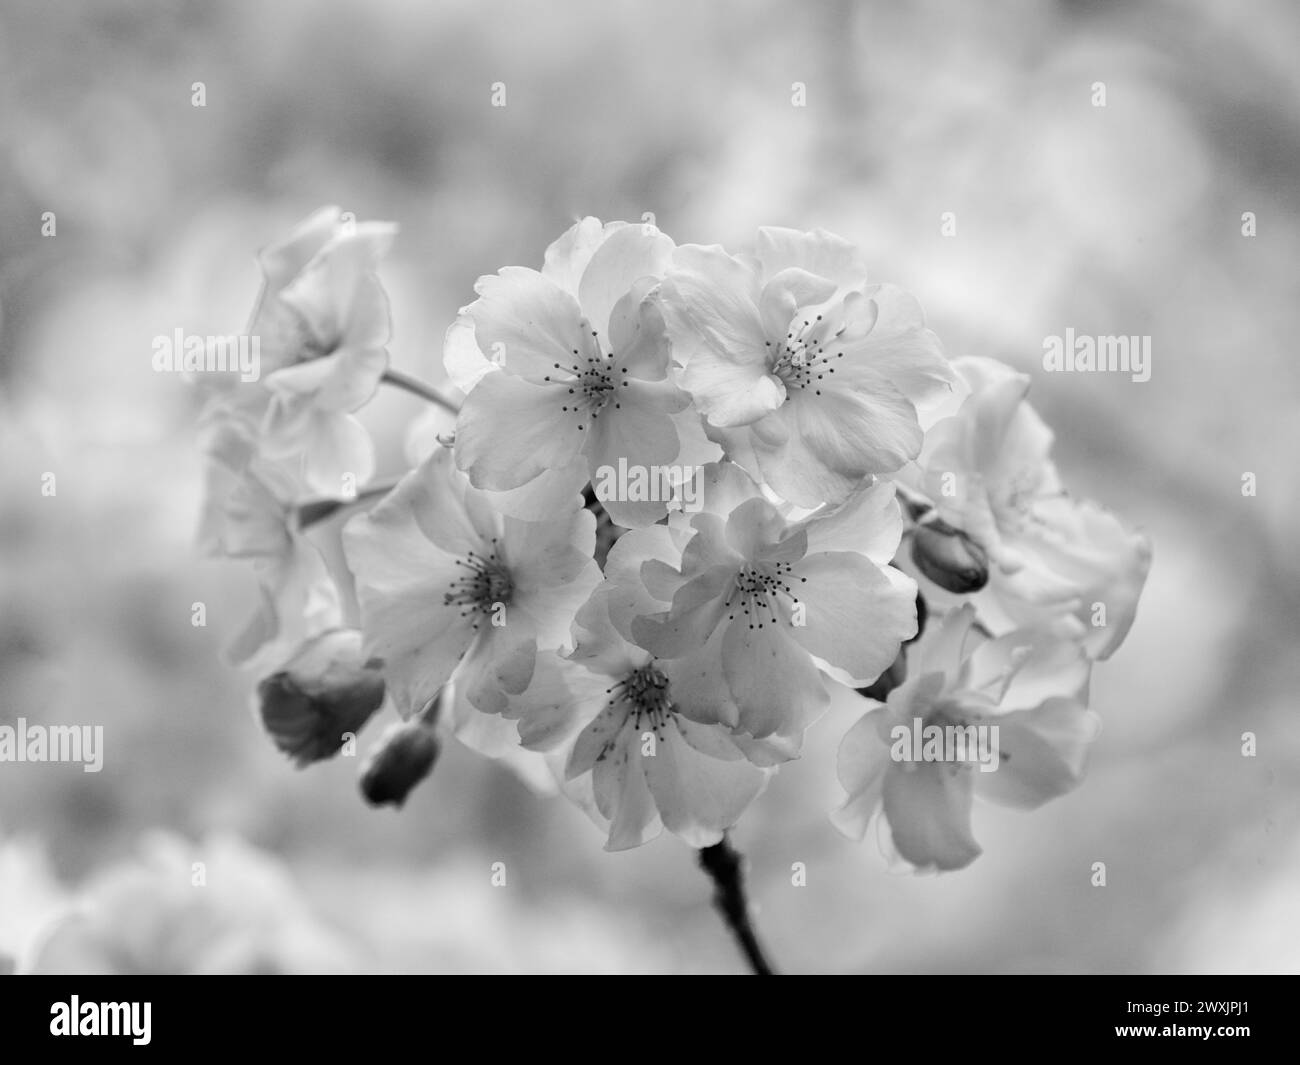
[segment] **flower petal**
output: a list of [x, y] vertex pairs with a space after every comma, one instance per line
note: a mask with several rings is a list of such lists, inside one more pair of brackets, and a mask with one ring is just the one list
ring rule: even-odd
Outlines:
[[663, 517], [674, 494], [669, 476], [680, 446], [671, 415], [688, 403], [687, 397], [668, 381], [652, 383], [633, 379], [617, 390], [617, 404], [609, 401], [593, 421], [587, 445], [588, 469], [596, 495], [616, 523], [629, 528], [649, 525]]
[[672, 351], [659, 301], [652, 293], [657, 287], [657, 281], [647, 278], [636, 284], [616, 304], [610, 314], [609, 339], [618, 373], [648, 381], [662, 381], [668, 374]]
[[[647, 782], [664, 826], [692, 847], [701, 848], [717, 843], [763, 789], [768, 775], [742, 759], [723, 761], [707, 756], [685, 741], [675, 720], [665, 724], [655, 743], [653, 755], [641, 757]], [[707, 726], [687, 725], [697, 734]]]
[[916, 634], [915, 586], [909, 581], [892, 583], [873, 562], [860, 555], [847, 552], [825, 552], [811, 555], [794, 564], [789, 580], [804, 608], [802, 615], [805, 625], [793, 625], [789, 631], [797, 643], [813, 655], [846, 672], [855, 687], [869, 684], [894, 662], [902, 642]]
[[483, 493], [493, 508], [502, 514], [525, 521], [553, 520], [573, 511], [582, 505], [582, 492], [589, 479], [586, 458], [580, 454], [566, 465], [546, 470], [525, 484], [513, 489]]
[[923, 439], [912, 404], [882, 379], [868, 387], [850, 390], [838, 379], [833, 387], [792, 390], [789, 402], [777, 413], [788, 431], [785, 440], [772, 446], [761, 440], [754, 442], [764, 479], [783, 497], [804, 507], [842, 500], [869, 475], [893, 472], [918, 453]]
[[807, 652], [791, 639], [785, 626], [773, 625], [753, 628], [738, 617], [727, 626], [722, 647], [723, 667], [730, 691], [740, 711], [740, 726], [757, 739], [787, 730], [792, 722], [808, 720], [820, 714], [829, 703], [829, 694]]
[[893, 483], [882, 481], [856, 490], [838, 506], [824, 508], [811, 515], [801, 526], [806, 532], [809, 553], [829, 551], [853, 551], [864, 555], [880, 566], [888, 564], [897, 553], [902, 534], [902, 518]]
[[920, 869], [956, 870], [968, 865], [982, 852], [971, 833], [972, 772], [944, 762], [915, 762], [907, 768], [894, 764], [886, 774], [882, 794], [884, 811], [895, 847], [904, 859]]
[[415, 470], [405, 476], [388, 496], [370, 512], [372, 516], [397, 522], [401, 513], [406, 512], [429, 541], [444, 553], [461, 558], [473, 551], [480, 552], [501, 533], [501, 520], [491, 509], [483, 494], [472, 489], [464, 475], [454, 468], [452, 452], [440, 446]]
[[679, 247], [661, 290], [664, 315], [676, 358], [685, 365], [681, 384], [693, 395], [701, 412], [716, 426], [732, 426], [752, 421], [778, 406], [784, 398], [784, 388], [769, 372], [771, 360], [757, 306], [758, 281], [750, 268], [718, 247], [687, 246]]
[[545, 250], [542, 275], [570, 294], [577, 296], [580, 280], [594, 252], [614, 229], [622, 227], [626, 223], [614, 222], [604, 226], [598, 218], [587, 216], [574, 224]]
[[951, 391], [957, 379], [956, 373], [944, 355], [938, 337], [925, 326], [924, 315], [915, 297], [895, 285], [877, 284], [846, 296], [844, 306], [844, 330], [836, 345], [844, 357], [835, 359], [836, 372], [854, 378], [860, 373], [870, 373], [883, 379], [914, 404], [942, 401]]
[[[604, 596], [612, 625], [627, 639], [631, 639], [631, 623], [633, 618], [662, 613], [671, 602], [671, 597], [681, 580], [674, 567], [680, 564], [681, 550], [669, 528], [662, 524], [631, 530], [618, 539], [608, 553], [604, 569]], [[651, 568], [652, 581], [642, 580], [643, 566], [651, 562], [661, 564]], [[670, 582], [662, 583], [653, 579], [656, 574]], [[668, 575], [675, 575], [677, 579], [674, 583]]]
[[584, 314], [606, 344], [611, 344], [611, 316], [615, 307], [639, 280], [647, 277], [660, 278], [670, 265], [674, 246], [672, 240], [651, 225], [626, 225], [609, 233], [592, 255], [582, 275], [578, 290], [579, 302]]
[[726, 634], [726, 628], [718, 627], [703, 643], [679, 657], [660, 662], [660, 668], [669, 679], [674, 704], [680, 716], [705, 725], [719, 724], [733, 730], [740, 725], [740, 711], [732, 694], [724, 669], [722, 651]]
[[814, 307], [830, 299], [837, 287], [834, 282], [792, 266], [770, 277], [763, 287], [759, 300], [760, 315], [766, 338], [773, 343], [773, 348], [781, 348], [784, 344], [785, 350], [798, 350], [796, 313], [803, 308]]
[[602, 814], [610, 819], [609, 836], [604, 849], [615, 851], [637, 847], [660, 834], [662, 824], [648, 786], [638, 744], [632, 742], [630, 728], [625, 728], [621, 739], [615, 745], [609, 757], [597, 763], [593, 771], [593, 782], [598, 806]]
[[374, 302], [373, 273], [393, 242], [398, 227], [390, 223], [362, 223], [333, 237], [280, 294], [280, 299], [303, 318], [319, 343], [329, 351], [343, 338], [358, 300]]
[[389, 694], [404, 717], [420, 711], [443, 687], [474, 640], [474, 630], [455, 604], [444, 605], [443, 595], [460, 573], [455, 559], [431, 544], [416, 524], [403, 500], [390, 497], [367, 514], [355, 516], [344, 528], [343, 541], [348, 564], [356, 577], [366, 655], [380, 659]]
[[306, 485], [314, 492], [331, 497], [350, 494], [370, 480], [375, 468], [374, 444], [368, 432], [358, 419], [347, 413], [312, 410], [302, 427], [302, 433], [294, 438], [295, 449], [303, 452], [303, 474]]
[[564, 519], [542, 522], [522, 522], [512, 518], [505, 519], [499, 553], [509, 570], [513, 586], [512, 602], [506, 609], [506, 626], [514, 626], [516, 618], [523, 617], [533, 626], [539, 648], [548, 649], [569, 645], [571, 625], [576, 613], [601, 581], [600, 571], [592, 556], [595, 539], [595, 517], [586, 509], [577, 509]]
[[259, 263], [266, 278], [269, 295], [277, 293], [296, 277], [336, 232], [340, 223], [341, 211], [336, 205], [320, 209], [296, 227], [287, 238], [267, 246], [258, 255]]
[[536, 271], [521, 267], [505, 267], [499, 274], [481, 277], [474, 287], [480, 297], [461, 312], [473, 321], [476, 343], [487, 358], [508, 371], [536, 382], [553, 373], [556, 364], [566, 367], [575, 365], [575, 350], [587, 354], [590, 343], [589, 331], [584, 329], [582, 313], [575, 297]]
[[567, 660], [554, 653], [544, 653], [537, 656], [531, 683], [525, 691], [510, 698], [507, 716], [517, 720], [520, 740], [524, 747], [533, 750], [552, 750], [576, 738], [575, 730], [590, 722], [604, 702], [608, 678]]
[[457, 688], [476, 709], [485, 713], [500, 714], [507, 712], [510, 696], [520, 694], [528, 687], [534, 672], [537, 650], [531, 627], [514, 624], [502, 628], [480, 624], [478, 637], [456, 671]]
[[458, 465], [477, 487], [497, 491], [520, 487], [547, 470], [568, 465], [585, 444], [587, 415], [576, 415], [566, 388], [534, 383], [507, 373], [499, 372], [487, 374], [467, 397], [457, 420], [455, 452]]
[[468, 394], [482, 378], [494, 369], [494, 363], [478, 344], [473, 319], [463, 311], [447, 330], [444, 337], [443, 356], [443, 365], [450, 381], [463, 392]]
[[860, 285], [867, 277], [866, 263], [859, 249], [849, 241], [820, 229], [808, 232], [778, 227], [761, 227], [758, 231], [755, 254], [765, 278], [770, 278], [789, 268], [798, 268], [816, 276], [830, 280], [840, 287]]
[[885, 776], [892, 763], [889, 756], [889, 747], [880, 737], [880, 724], [888, 715], [878, 708], [863, 715], [848, 731], [841, 742], [837, 756], [837, 777], [847, 794], [842, 806], [831, 815], [832, 823], [845, 835], [858, 840], [864, 839], [870, 820], [881, 806]]
[[1033, 710], [1019, 711], [998, 717], [1000, 762], [996, 771], [976, 773], [975, 787], [980, 796], [1001, 804], [1023, 808], [1033, 808], [1076, 787], [1082, 778], [1088, 750], [1100, 731], [1100, 719], [1075, 699], [1052, 698]]

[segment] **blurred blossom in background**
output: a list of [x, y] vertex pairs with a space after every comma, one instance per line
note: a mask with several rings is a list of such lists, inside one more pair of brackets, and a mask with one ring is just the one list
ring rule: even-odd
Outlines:
[[[615, 855], [576, 808], [536, 796], [503, 767], [452, 748], [399, 815], [362, 805], [350, 757], [299, 772], [263, 737], [249, 708], [255, 678], [227, 669], [219, 653], [255, 604], [254, 576], [238, 564], [200, 561], [192, 544], [202, 485], [193, 392], [180, 377], [151, 371], [153, 337], [240, 331], [257, 292], [255, 252], [323, 203], [400, 223], [402, 233], [380, 272], [393, 303], [393, 366], [438, 381], [442, 335], [479, 276], [509, 264], [539, 265], [542, 249], [580, 215], [655, 221], [678, 241], [744, 245], [759, 224], [830, 229], [862, 245], [877, 275], [917, 294], [949, 354], [995, 356], [1033, 375], [1031, 400], [1056, 432], [1056, 459], [1075, 493], [1113, 507], [1152, 536], [1156, 558], [1130, 639], [1094, 680], [1092, 705], [1106, 722], [1083, 787], [1034, 814], [977, 806], [982, 857], [961, 874], [919, 878], [889, 874], [875, 846], [845, 841], [825, 818], [839, 800], [834, 749], [856, 712], [846, 693], [738, 827], [763, 935], [786, 971], [1300, 971], [1300, 728], [1296, 727], [1300, 414], [1300, 270], [1300, 63], [1300, 10], [1287, 3], [1059, 3], [527, 2], [45, 3], [11, 0], [0, 11], [0, 720], [103, 725], [105, 766], [0, 764], [0, 971], [741, 971], [691, 851], [672, 838]], [[1152, 379], [1043, 372], [1043, 341], [1066, 332], [1152, 336]], [[378, 442], [380, 478], [402, 471], [416, 399], [388, 389], [360, 413]], [[506, 863], [508, 886], [491, 886], [492, 863]], [[337, 558], [337, 522], [318, 539]], [[1257, 756], [1242, 757], [1242, 733], [1257, 736]], [[206, 603], [207, 626], [191, 625], [193, 603]]]

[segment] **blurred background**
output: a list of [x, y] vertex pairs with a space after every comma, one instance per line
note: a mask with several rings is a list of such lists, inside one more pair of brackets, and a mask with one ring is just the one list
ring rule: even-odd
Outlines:
[[[878, 276], [915, 292], [950, 353], [997, 356], [1033, 374], [1032, 400], [1057, 433], [1056, 457], [1068, 484], [1148, 531], [1155, 565], [1128, 643], [1095, 673], [1093, 705], [1106, 723], [1084, 786], [1035, 813], [977, 807], [982, 857], [963, 873], [920, 878], [889, 873], [873, 841], [854, 845], [831, 829], [835, 745], [856, 711], [845, 696], [739, 827], [762, 932], [779, 966], [791, 972], [1300, 972], [1299, 526], [1300, 336], [1300, 8], [1278, 3], [821, 3], [660, 0], [398, 2], [51, 3], [7, 0], [0, 7], [0, 722], [103, 724], [105, 766], [0, 764], [0, 954], [55, 970], [660, 972], [741, 970], [690, 850], [671, 837], [613, 856], [581, 813], [463, 750], [450, 750], [400, 814], [362, 805], [352, 757], [296, 772], [261, 735], [248, 705], [255, 679], [224, 667], [219, 652], [254, 607], [254, 576], [241, 565], [200, 560], [192, 543], [202, 488], [192, 389], [150, 368], [153, 336], [240, 331], [258, 287], [254, 252], [323, 203], [402, 226], [382, 275], [393, 304], [395, 366], [438, 381], [442, 333], [480, 275], [508, 264], [539, 265], [544, 247], [580, 215], [655, 221], [678, 241], [743, 245], [758, 224], [829, 228], [862, 244]], [[1065, 331], [1152, 336], [1152, 376], [1044, 374], [1042, 339]], [[381, 446], [380, 476], [404, 469], [402, 427], [421, 410], [409, 396], [386, 390], [363, 414]], [[71, 905], [90, 906], [78, 933], [56, 919]], [[207, 603], [207, 627], [191, 626], [191, 603]], [[189, 886], [196, 861], [206, 864], [207, 889]], [[491, 886], [492, 862], [506, 863], [507, 886]], [[1244, 731], [1257, 735], [1257, 757], [1241, 756]]]

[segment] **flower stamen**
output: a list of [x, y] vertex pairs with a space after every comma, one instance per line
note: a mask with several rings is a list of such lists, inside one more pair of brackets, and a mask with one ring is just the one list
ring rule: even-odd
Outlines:
[[501, 604], [509, 604], [513, 593], [513, 583], [509, 572], [497, 553], [497, 540], [493, 538], [491, 551], [486, 556], [472, 550], [462, 559], [457, 559], [456, 564], [467, 572], [450, 582], [449, 589], [444, 595], [444, 604], [461, 606], [460, 617], [473, 617], [472, 628], [477, 631], [483, 616], [491, 613]]
[[666, 676], [652, 662], [631, 672], [622, 680], [605, 691], [610, 697], [608, 704], [611, 708], [621, 703], [626, 707], [636, 728], [648, 726], [659, 739], [663, 739], [662, 728], [674, 711], [669, 692], [669, 683]]
[[[577, 349], [571, 349], [575, 362], [569, 366], [556, 361], [553, 365], [556, 376], [546, 375], [543, 381], [567, 386], [568, 394], [573, 397], [572, 402], [561, 407], [562, 412], [574, 414], [578, 430], [586, 430], [588, 417], [594, 421], [609, 401], [616, 386], [613, 371], [614, 352], [602, 352], [597, 330], [585, 328], [583, 333], [589, 333], [591, 339], [585, 356]], [[581, 324], [585, 327], [589, 324], [584, 319]], [[616, 402], [615, 410], [622, 406]]]
[[786, 562], [777, 562], [764, 565], [746, 565], [737, 573], [732, 589], [723, 605], [730, 610], [728, 620], [735, 620], [735, 606], [739, 606], [743, 616], [747, 617], [749, 629], [762, 629], [766, 625], [777, 625], [781, 617], [778, 609], [782, 595], [797, 605], [799, 600], [787, 578], [792, 574], [793, 564]]
[[[774, 346], [771, 341], [765, 342], [769, 348], [776, 347], [770, 372], [784, 383], [787, 389], [787, 401], [792, 388], [797, 388], [802, 391], [812, 387], [816, 396], [822, 393], [817, 384], [836, 371], [833, 362], [843, 357], [843, 352], [827, 351], [820, 326], [822, 315], [804, 320], [797, 328], [793, 326], [784, 339]], [[842, 328], [829, 338], [832, 344], [842, 332]]]

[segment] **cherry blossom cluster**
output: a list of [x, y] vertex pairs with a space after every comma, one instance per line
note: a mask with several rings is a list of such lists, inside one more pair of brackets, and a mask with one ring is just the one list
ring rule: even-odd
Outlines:
[[[372, 801], [398, 803], [429, 770], [448, 735], [580, 804], [606, 836], [608, 849], [634, 848], [667, 830], [697, 849], [719, 843], [839, 696], [861, 708], [839, 744], [837, 774], [845, 796], [832, 821], [858, 839], [875, 819], [891, 855], [915, 868], [960, 869], [981, 853], [971, 831], [972, 797], [1032, 808], [1077, 786], [1100, 722], [1087, 703], [1092, 664], [1111, 655], [1128, 633], [1150, 561], [1149, 542], [1099, 506], [1067, 495], [1051, 459], [1052, 434], [1027, 402], [1028, 376], [992, 359], [948, 358], [911, 294], [873, 279], [857, 247], [827, 232], [764, 228], [746, 251], [676, 243], [653, 225], [582, 219], [547, 248], [540, 269], [512, 266], [482, 278], [447, 332], [442, 362], [461, 399], [453, 431], [423, 438], [415, 466], [393, 483], [375, 482], [374, 445], [356, 413], [388, 379], [389, 304], [376, 274], [396, 228], [352, 221], [327, 208], [260, 255], [265, 282], [250, 329], [262, 339], [262, 379], [208, 386], [202, 426], [209, 471], [201, 541], [213, 555], [252, 561], [261, 607], [232, 645], [232, 658], [259, 671], [258, 712], [277, 745], [302, 765], [337, 754], [385, 703], [400, 716], [367, 760], [362, 786]], [[898, 737], [912, 728], [998, 728], [995, 764], [944, 751], [901, 757]], [[341, 566], [327, 567], [314, 523], [343, 511]]]

